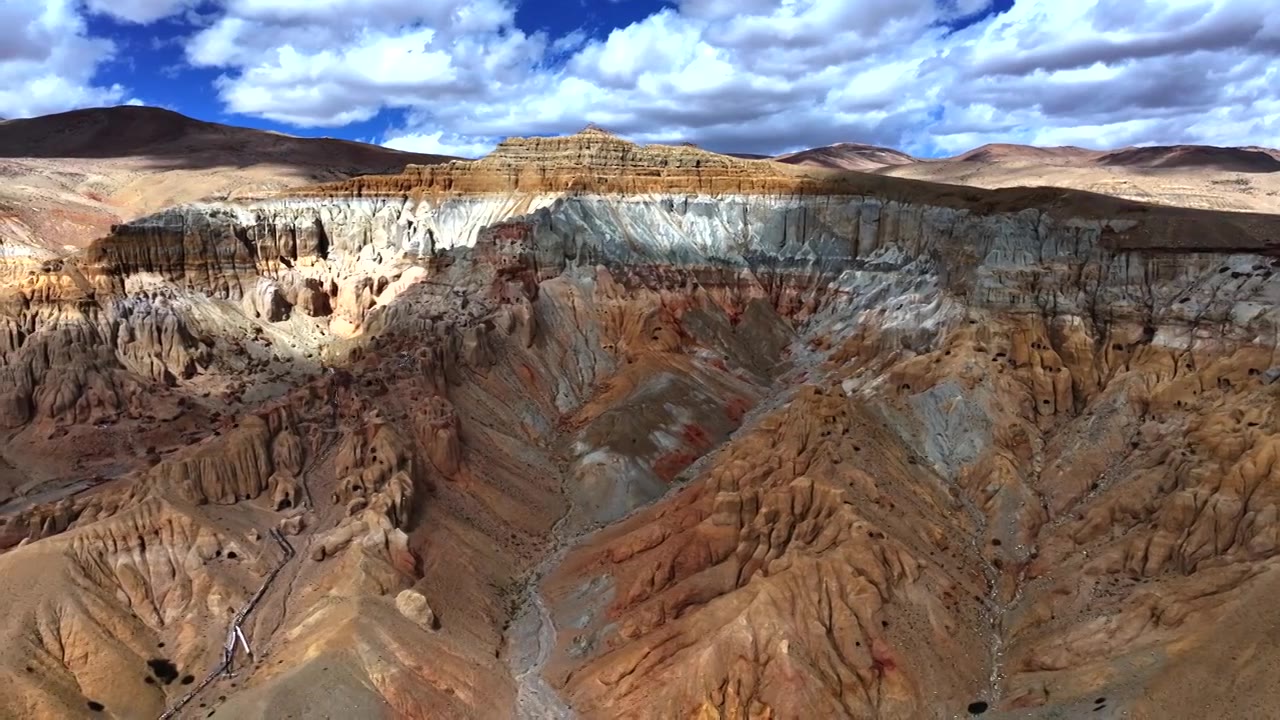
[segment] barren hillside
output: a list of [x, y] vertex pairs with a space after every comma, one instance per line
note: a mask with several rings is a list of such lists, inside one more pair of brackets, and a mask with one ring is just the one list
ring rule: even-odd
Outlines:
[[1272, 213], [1280, 212], [1280, 151], [1264, 148], [1223, 148], [1200, 146], [1137, 147], [1111, 151], [1098, 151], [1075, 147], [1037, 147], [1007, 144], [989, 144], [953, 157], [934, 160], [915, 158], [890, 149], [845, 143], [775, 157], [778, 162], [821, 168], [852, 170], [934, 182], [985, 188], [1062, 187], [1154, 204], [1204, 209]]
[[0, 243], [19, 244], [55, 251], [81, 246], [108, 233], [111, 225], [177, 204], [202, 199], [226, 199], [371, 173], [399, 172], [406, 164], [442, 162], [453, 158], [406, 153], [344, 140], [301, 138], [199, 121], [161, 108], [123, 106], [74, 111], [45, 117], [0, 121]]

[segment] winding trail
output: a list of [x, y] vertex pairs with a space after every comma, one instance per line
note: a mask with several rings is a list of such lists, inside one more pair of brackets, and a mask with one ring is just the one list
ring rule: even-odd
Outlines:
[[245, 620], [265, 594], [273, 581], [296, 554], [292, 546], [282, 534], [273, 528], [269, 532], [270, 536], [281, 548], [283, 556], [278, 564], [270, 571], [257, 591], [232, 619], [228, 629], [227, 642], [228, 651], [221, 662], [210, 671], [202, 681], [159, 716], [159, 720], [168, 720], [173, 717], [210, 684], [220, 676], [229, 672], [234, 659], [235, 645], [237, 638], [247, 646], [247, 642], [244, 638], [242, 627]]

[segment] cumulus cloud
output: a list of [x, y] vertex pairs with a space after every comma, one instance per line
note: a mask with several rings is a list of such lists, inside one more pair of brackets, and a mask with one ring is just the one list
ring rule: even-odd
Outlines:
[[441, 131], [429, 133], [402, 133], [383, 143], [386, 147], [409, 152], [444, 155], [469, 159], [474, 159], [489, 153], [499, 138], [471, 138]]
[[1154, 143], [1275, 144], [1275, 128], [1280, 125], [1280, 77], [1273, 60], [1280, 48], [1280, 22], [1260, 4], [1243, 0], [1097, 0], [1091, 3], [1019, 3], [998, 20], [963, 31], [960, 44], [922, 66], [922, 78], [952, 75], [958, 82], [944, 97], [946, 118], [932, 131], [942, 150], [955, 151], [1001, 136], [1041, 145], [1072, 144], [1100, 147]]
[[392, 146], [452, 154], [475, 154], [505, 135], [569, 133], [592, 121], [640, 141], [693, 141], [718, 149], [770, 152], [848, 140], [891, 145], [922, 154], [956, 153], [990, 140], [1100, 146], [1156, 142], [1267, 143], [1280, 121], [1273, 59], [1280, 47], [1280, 22], [1252, 0], [1017, 0], [1013, 9], [955, 31], [959, 20], [981, 16], [992, 4], [987, 0], [685, 0], [601, 38], [531, 36], [514, 27], [514, 4], [504, 0], [429, 3], [375, 0], [381, 11], [358, 13], [367, 23], [352, 25], [352, 0], [229, 0], [220, 19], [196, 35], [187, 49], [192, 62], [226, 69], [217, 87], [229, 109], [304, 126], [336, 126], [373, 117], [385, 107], [407, 109], [407, 124], [384, 139]]
[[[462, 155], [480, 154], [504, 136], [574, 132], [590, 121], [642, 142], [692, 141], [714, 149], [773, 153], [847, 140], [886, 145], [925, 155], [950, 154], [990, 141], [1101, 146], [1160, 143], [1273, 144], [1280, 117], [1280, 16], [1254, 0], [1017, 0], [1007, 12], [992, 13], [992, 0], [677, 0], [637, 22], [595, 38], [581, 28], [557, 38], [523, 31], [515, 19], [518, 0], [84, 0], [50, 2], [67, 62], [53, 76], [65, 84], [45, 96], [120, 99], [124, 89], [94, 87], [91, 70], [112, 52], [111, 42], [87, 37], [76, 8], [142, 24], [171, 13], [189, 23], [184, 43], [187, 62], [219, 72], [214, 88], [227, 111], [305, 127], [341, 127], [395, 108], [406, 122], [380, 139], [393, 147]], [[0, 39], [0, 80], [18, 58], [49, 52], [50, 33], [30, 32]], [[0, 11], [0, 22], [11, 7], [40, 8], [38, 0], [10, 0]]]
[[147, 24], [197, 6], [201, 0], [86, 0], [87, 9], [91, 12], [109, 16], [120, 21], [139, 24]]
[[426, 4], [417, 0], [229, 0], [224, 14], [193, 37], [186, 52], [193, 65], [227, 69], [216, 85], [230, 111], [298, 125], [334, 127], [369, 119], [386, 107], [413, 107], [483, 97], [480, 87], [492, 92], [524, 79], [546, 50], [543, 37], [530, 37], [514, 27], [514, 7], [498, 0], [443, 0]]
[[127, 92], [122, 86], [97, 86], [93, 81], [98, 66], [112, 58], [116, 46], [107, 39], [90, 37], [77, 3], [70, 0], [5, 0], [0, 6], [0, 24], [5, 30], [0, 36], [0, 117], [26, 117], [93, 105], [111, 104], [120, 101]]

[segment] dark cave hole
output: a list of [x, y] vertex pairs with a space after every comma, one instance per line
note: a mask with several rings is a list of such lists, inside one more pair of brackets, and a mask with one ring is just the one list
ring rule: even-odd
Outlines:
[[91, 711], [96, 712], [101, 712], [105, 709], [105, 705], [97, 701], [89, 700], [87, 702], [87, 706]]
[[146, 684], [153, 685], [155, 684], [155, 679], [151, 676], [147, 676], [143, 679]]
[[988, 703], [984, 701], [976, 701], [969, 704], [967, 708], [968, 712], [973, 715], [983, 714], [989, 707]]
[[194, 684], [195, 678], [193, 675], [188, 674], [188, 675], [183, 676], [181, 680], [181, 684], [186, 685]]
[[1095, 703], [1100, 705], [1105, 703], [1106, 702], [1106, 698], [1104, 697], [1100, 697], [1095, 700]]
[[166, 645], [166, 643], [162, 641], [157, 643], [157, 647], [160, 648], [164, 648]]
[[163, 682], [167, 685], [172, 683], [178, 676], [178, 671], [173, 662], [165, 658], [154, 658], [147, 661], [147, 664], [157, 679]]
[[991, 541], [991, 545], [996, 546], [998, 546], [997, 547], [1002, 545], [1002, 541], [1001, 540], [997, 538], [993, 538]]
[[225, 556], [229, 559], [236, 559], [238, 558], [238, 554], [234, 551], [228, 551]]

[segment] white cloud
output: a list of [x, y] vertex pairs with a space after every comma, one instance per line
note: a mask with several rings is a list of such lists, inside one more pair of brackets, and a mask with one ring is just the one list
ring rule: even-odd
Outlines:
[[403, 109], [406, 123], [382, 138], [388, 144], [425, 151], [474, 156], [506, 135], [571, 133], [591, 121], [644, 142], [689, 140], [717, 149], [774, 152], [841, 141], [882, 143], [920, 154], [952, 153], [991, 141], [1108, 146], [1149, 143], [1274, 144], [1280, 117], [1280, 16], [1254, 0], [1017, 0], [1012, 10], [953, 33], [947, 23], [986, 12], [992, 0], [685, 0], [594, 40], [580, 29], [560, 38], [522, 32], [514, 23], [515, 0], [56, 0], [2, 0], [0, 22], [26, 30], [0, 38], [0, 116], [125, 99], [124, 88], [94, 86], [92, 71], [115, 51], [109, 40], [89, 38], [78, 12], [96, 11], [141, 24], [171, 12], [191, 24], [184, 46], [189, 63], [221, 72], [213, 88], [228, 110], [304, 127], [336, 127], [373, 118], [386, 108]]
[[89, 37], [77, 4], [71, 0], [4, 0], [0, 5], [0, 26], [6, 29], [0, 36], [0, 117], [26, 117], [93, 105], [111, 104], [120, 101], [127, 92], [121, 86], [97, 86], [93, 81], [97, 67], [111, 58], [116, 50], [114, 44], [106, 39]]
[[[406, 108], [409, 122], [386, 139], [394, 146], [454, 154], [474, 154], [502, 135], [569, 133], [592, 121], [641, 141], [690, 140], [716, 148], [773, 152], [844, 140], [881, 143], [925, 154], [960, 151], [987, 141], [1112, 145], [1149, 142], [1274, 143], [1278, 72], [1268, 60], [1280, 47], [1280, 22], [1251, 0], [1018, 0], [1011, 11], [952, 34], [946, 23], [985, 12], [991, 0], [687, 0], [593, 41], [580, 34], [548, 39], [515, 30], [512, 2], [438, 3], [380, 0], [370, 22], [352, 25], [349, 0], [229, 0], [224, 14], [187, 47], [193, 62], [226, 69], [218, 90], [230, 109], [301, 125], [332, 126], [372, 117], [384, 107]], [[282, 23], [305, 24], [285, 33]]]
[[107, 15], [122, 21], [140, 24], [150, 23], [197, 6], [200, 0], [86, 0], [86, 6], [92, 12]]
[[496, 146], [498, 138], [470, 138], [440, 131], [429, 133], [409, 133], [396, 135], [385, 140], [382, 144], [390, 148], [410, 152], [453, 156], [470, 159], [478, 158], [488, 153]]
[[333, 127], [369, 119], [384, 107], [416, 107], [432, 103], [475, 98], [480, 87], [492, 90], [524, 79], [546, 50], [543, 38], [528, 36], [514, 28], [514, 7], [498, 0], [443, 0], [429, 4], [415, 0], [306, 0], [229, 0], [222, 16], [194, 36], [187, 47], [187, 58], [195, 65], [229, 70], [218, 82], [219, 95], [231, 111], [299, 125]]

